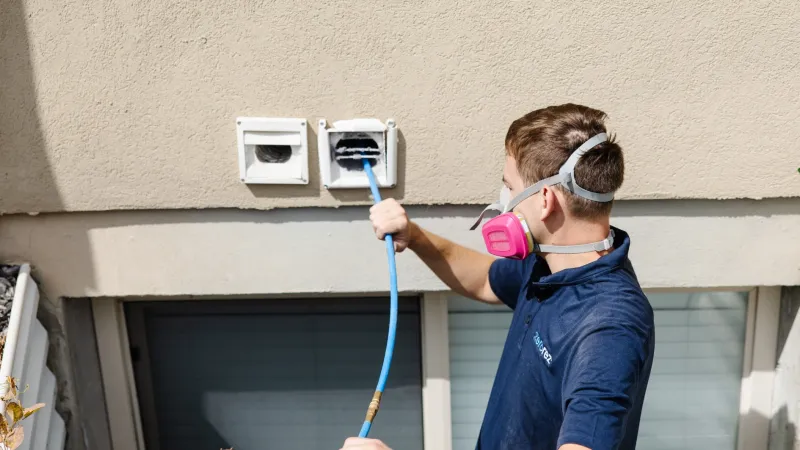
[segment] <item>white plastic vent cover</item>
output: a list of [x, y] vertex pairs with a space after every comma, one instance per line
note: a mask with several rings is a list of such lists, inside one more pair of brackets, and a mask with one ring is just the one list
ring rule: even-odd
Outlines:
[[[396, 187], [397, 161], [397, 144], [398, 140], [396, 124], [391, 118], [385, 124], [377, 119], [352, 119], [333, 122], [332, 128], [327, 128], [327, 123], [324, 119], [319, 121], [318, 146], [319, 158], [323, 185], [328, 189], [345, 188], [369, 188], [369, 182], [363, 171], [363, 157], [367, 157], [372, 165], [379, 187]], [[361, 153], [355, 159], [352, 153]], [[358, 149], [348, 153], [348, 149]]]
[[240, 178], [242, 182], [252, 184], [308, 184], [308, 153], [306, 120], [295, 118], [275, 118], [241, 117], [237, 119], [237, 132]]

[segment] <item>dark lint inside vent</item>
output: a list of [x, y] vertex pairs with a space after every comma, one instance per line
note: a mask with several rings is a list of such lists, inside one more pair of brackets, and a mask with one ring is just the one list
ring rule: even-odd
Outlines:
[[344, 137], [338, 141], [333, 151], [333, 159], [343, 168], [347, 170], [363, 170], [363, 161], [367, 160], [372, 167], [376, 166], [378, 157], [382, 155], [378, 145], [375, 140], [368, 137]]
[[292, 150], [290, 145], [255, 145], [255, 153], [256, 157], [260, 162], [267, 163], [285, 163], [291, 158]]

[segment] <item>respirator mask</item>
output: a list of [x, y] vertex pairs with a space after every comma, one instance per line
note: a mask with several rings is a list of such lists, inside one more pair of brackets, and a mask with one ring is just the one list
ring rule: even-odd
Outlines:
[[586, 244], [561, 246], [557, 245], [541, 245], [536, 243], [523, 216], [512, 211], [519, 203], [538, 192], [545, 186], [561, 185], [572, 194], [597, 202], [611, 202], [615, 193], [597, 193], [586, 190], [576, 183], [574, 173], [574, 168], [584, 154], [596, 146], [608, 140], [606, 133], [601, 133], [591, 138], [579, 147], [559, 169], [558, 174], [540, 181], [529, 187], [509, 201], [510, 191], [505, 187], [501, 190], [499, 202], [487, 206], [470, 229], [475, 230], [488, 211], [497, 211], [499, 215], [491, 219], [482, 226], [482, 233], [488, 252], [496, 256], [514, 259], [524, 259], [532, 253], [562, 253], [573, 254], [607, 250], [612, 247], [614, 240], [613, 229], [605, 240]]

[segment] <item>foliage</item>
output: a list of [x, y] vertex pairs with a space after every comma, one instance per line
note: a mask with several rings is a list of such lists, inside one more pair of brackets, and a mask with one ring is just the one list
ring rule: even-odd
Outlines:
[[27, 408], [23, 408], [18, 397], [18, 391], [17, 382], [13, 377], [8, 377], [7, 382], [8, 392], [1, 398], [5, 406], [5, 413], [0, 415], [0, 450], [15, 450], [20, 446], [24, 438], [24, 433], [20, 422], [34, 414], [34, 413], [46, 405], [39, 403]]

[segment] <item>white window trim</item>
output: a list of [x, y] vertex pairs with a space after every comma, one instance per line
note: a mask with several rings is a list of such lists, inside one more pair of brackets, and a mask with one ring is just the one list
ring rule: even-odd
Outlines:
[[781, 287], [761, 287], [752, 291], [748, 305], [747, 328], [745, 346], [745, 353], [741, 391], [737, 450], [767, 450], [769, 443], [769, 430], [772, 413], [773, 385], [775, 375]]
[[130, 354], [124, 310], [122, 302], [116, 299], [93, 299], [92, 306], [101, 372], [112, 444], [114, 450], [145, 450], [139, 411], [138, 399]]
[[427, 293], [422, 296], [422, 322], [421, 326], [422, 334], [422, 364], [423, 382], [422, 397], [424, 448], [430, 450], [452, 450], [451, 398], [449, 356], [448, 293]]
[[[772, 406], [773, 383], [775, 371], [780, 300], [780, 287], [762, 287], [750, 290], [740, 402], [740, 414], [737, 450], [767, 450]], [[96, 299], [92, 303], [103, 384], [112, 442], [115, 450], [145, 450], [135, 383], [130, 355], [123, 306], [120, 300]], [[423, 434], [425, 448], [429, 450], [452, 450], [452, 438], [448, 324], [448, 297], [455, 294], [448, 292], [433, 292], [422, 295], [421, 309]], [[689, 289], [648, 289], [647, 292], [685, 292]], [[690, 289], [695, 291], [713, 290], [718, 291], [745, 290], [749, 289], [718, 288], [714, 289]]]

